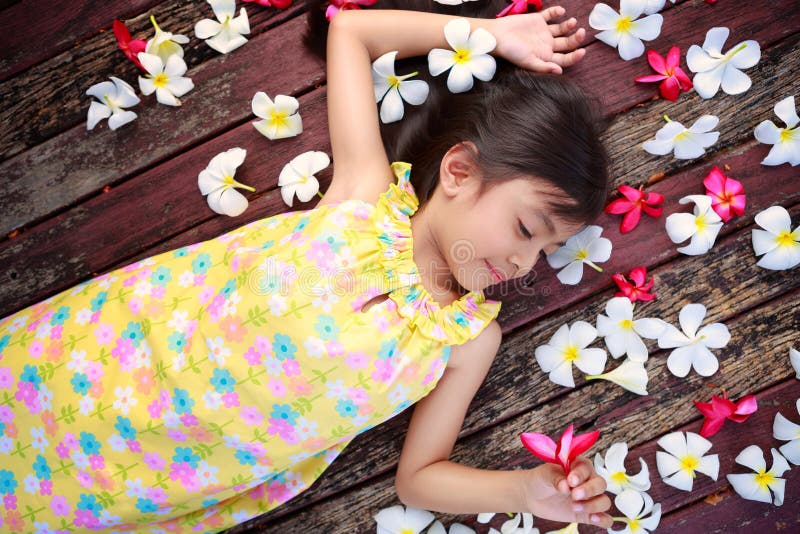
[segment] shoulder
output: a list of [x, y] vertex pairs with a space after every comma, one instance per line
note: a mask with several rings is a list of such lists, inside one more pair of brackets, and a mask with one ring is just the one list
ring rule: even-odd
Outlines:
[[461, 345], [455, 345], [451, 347], [450, 357], [447, 364], [448, 369], [457, 368], [466, 366], [471, 367], [484, 367], [488, 369], [495, 357], [500, 346], [502, 338], [502, 332], [500, 327], [496, 320], [491, 320], [478, 336], [471, 340]]

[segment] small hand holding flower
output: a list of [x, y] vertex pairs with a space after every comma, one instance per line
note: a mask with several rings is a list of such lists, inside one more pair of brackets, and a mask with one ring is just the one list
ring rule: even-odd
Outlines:
[[525, 486], [525, 494], [529, 509], [534, 515], [546, 519], [564, 522], [581, 522], [607, 528], [611, 527], [613, 521], [605, 511], [611, 507], [610, 498], [604, 494], [606, 486], [604, 479], [595, 472], [590, 461], [583, 457], [576, 457], [569, 475], [565, 476], [563, 469], [558, 465], [547, 463], [526, 472], [530, 475]]
[[573, 18], [557, 23], [551, 21], [565, 14], [565, 8], [558, 6], [554, 6], [537, 13], [529, 13], [495, 19], [491, 32], [497, 40], [496, 54], [525, 69], [540, 72], [561, 73], [563, 68], [574, 64], [584, 56], [585, 50], [578, 47], [585, 37], [585, 31], [582, 27], [574, 31], [578, 22]]

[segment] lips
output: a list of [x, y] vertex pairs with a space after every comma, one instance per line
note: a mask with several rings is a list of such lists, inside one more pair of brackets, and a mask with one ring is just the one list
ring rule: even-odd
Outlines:
[[489, 260], [484, 260], [488, 268], [492, 274], [495, 278], [497, 282], [502, 282], [503, 278], [500, 274], [488, 261]]

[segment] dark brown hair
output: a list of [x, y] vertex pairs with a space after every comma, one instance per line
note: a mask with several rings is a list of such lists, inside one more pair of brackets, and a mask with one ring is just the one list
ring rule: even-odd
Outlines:
[[[563, 76], [532, 73], [497, 58], [497, 75], [489, 82], [475, 81], [473, 88], [466, 93], [452, 94], [446, 87], [447, 72], [434, 79], [429, 73], [425, 56], [396, 61], [396, 73], [401, 74], [416, 71], [430, 86], [429, 98], [420, 106], [405, 105], [405, 116], [399, 123], [381, 124], [382, 139], [390, 161], [405, 161], [412, 164], [411, 181], [422, 204], [429, 198], [438, 182], [440, 161], [450, 147], [469, 140], [478, 149], [473, 158], [487, 185], [511, 179], [534, 176], [563, 192], [563, 196], [555, 195], [550, 201], [554, 213], [570, 221], [582, 223], [590, 222], [602, 211], [608, 188], [607, 153], [599, 138], [602, 127], [597, 103], [573, 83]], [[428, 0], [379, 0], [375, 7], [383, 9], [403, 9], [475, 17], [493, 17], [509, 4], [506, 0], [490, 0], [447, 6]], [[309, 24], [305, 42], [310, 49], [324, 58], [327, 27], [324, 1], [312, 0], [309, 4]]]

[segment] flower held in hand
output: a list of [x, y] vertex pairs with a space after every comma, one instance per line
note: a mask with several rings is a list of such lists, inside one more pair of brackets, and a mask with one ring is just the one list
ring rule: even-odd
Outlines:
[[428, 53], [428, 64], [431, 75], [436, 76], [450, 69], [447, 82], [448, 89], [453, 93], [459, 93], [469, 91], [473, 85], [473, 76], [485, 82], [491, 80], [496, 70], [496, 61], [488, 54], [496, 47], [496, 41], [493, 35], [481, 27], [470, 33], [470, 25], [467, 19], [457, 18], [447, 23], [444, 28], [445, 37], [452, 50], [434, 48]]
[[706, 438], [713, 436], [721, 429], [726, 419], [739, 423], [744, 422], [749, 416], [757, 410], [757, 402], [755, 396], [749, 395], [742, 398], [739, 402], [735, 403], [728, 399], [726, 396], [720, 397], [714, 395], [709, 403], [694, 401], [695, 406], [704, 416], [704, 420], [700, 435]]
[[674, 46], [668, 51], [666, 59], [653, 50], [648, 50], [648, 61], [651, 67], [660, 74], [637, 77], [636, 82], [644, 83], [661, 82], [659, 86], [659, 92], [663, 98], [673, 101], [677, 101], [681, 89], [685, 92], [689, 91], [693, 86], [692, 82], [680, 67], [680, 49], [676, 46]]
[[558, 444], [549, 437], [540, 433], [521, 433], [520, 438], [524, 446], [537, 457], [547, 462], [561, 465], [566, 475], [570, 473], [571, 462], [578, 456], [590, 448], [599, 438], [600, 431], [595, 431], [581, 435], [573, 435], [574, 425], [569, 425], [560, 438]]
[[511, 0], [511, 4], [498, 13], [495, 18], [505, 17], [504, 16], [516, 14], [523, 14], [528, 12], [528, 7], [529, 5], [533, 6], [535, 12], [542, 9], [542, 0]]

